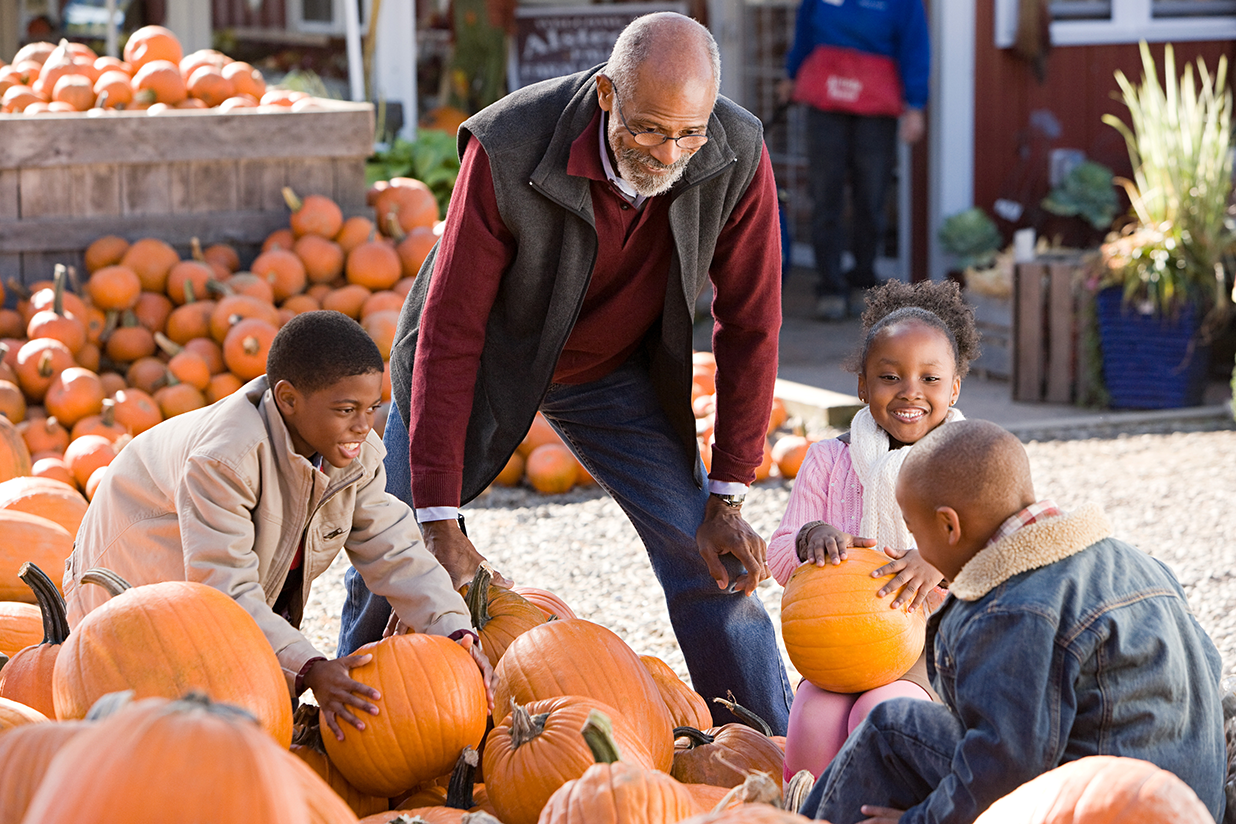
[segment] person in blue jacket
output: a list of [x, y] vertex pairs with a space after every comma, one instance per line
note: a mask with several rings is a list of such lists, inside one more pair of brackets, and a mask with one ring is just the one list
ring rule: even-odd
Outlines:
[[[862, 312], [862, 292], [877, 283], [874, 267], [885, 226], [885, 204], [896, 160], [897, 139], [914, 144], [924, 133], [923, 109], [927, 102], [930, 59], [929, 35], [923, 0], [803, 0], [797, 14], [794, 41], [786, 59], [787, 78], [778, 86], [779, 99], [807, 104], [807, 139], [810, 194], [813, 202], [811, 233], [818, 277], [816, 315], [832, 321]], [[854, 268], [842, 273], [842, 254], [846, 247], [845, 188], [848, 182], [851, 193], [851, 226], [849, 246], [854, 258]]]

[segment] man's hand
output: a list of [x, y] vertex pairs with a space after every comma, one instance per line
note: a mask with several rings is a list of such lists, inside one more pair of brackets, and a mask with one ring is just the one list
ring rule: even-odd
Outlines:
[[[479, 565], [485, 559], [476, 549], [468, 537], [463, 534], [456, 520], [427, 521], [421, 526], [426, 546], [447, 571], [451, 578], [453, 587], [458, 590], [462, 586], [471, 582]], [[510, 588], [513, 583], [494, 570], [492, 584]]]
[[378, 700], [382, 697], [376, 689], [350, 678], [350, 670], [368, 663], [373, 659], [369, 653], [316, 662], [305, 675], [303, 681], [306, 687], [312, 690], [319, 705], [322, 709], [328, 726], [339, 741], [344, 740], [344, 735], [337, 719], [341, 718], [359, 730], [365, 730], [365, 723], [352, 712], [353, 707], [374, 716], [379, 713], [379, 707], [369, 702]]
[[710, 494], [706, 507], [704, 518], [696, 534], [697, 547], [718, 587], [725, 589], [731, 586], [728, 572], [719, 557], [726, 554], [732, 555], [747, 569], [733, 584], [733, 589], [749, 596], [754, 591], [759, 582], [769, 575], [766, 560], [767, 547], [765, 542], [742, 517], [739, 509], [729, 506]]
[[492, 685], [493, 671], [487, 656], [478, 643], [475, 643], [471, 634], [465, 634], [456, 642], [469, 653], [481, 673], [486, 691], [488, 707], [492, 714], [494, 698]]

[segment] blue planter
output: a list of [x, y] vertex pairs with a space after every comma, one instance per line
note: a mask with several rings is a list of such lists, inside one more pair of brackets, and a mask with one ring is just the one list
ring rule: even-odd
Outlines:
[[1193, 306], [1185, 306], [1176, 318], [1161, 318], [1139, 313], [1134, 306], [1124, 304], [1122, 290], [1108, 287], [1097, 295], [1096, 312], [1102, 350], [1103, 375], [1113, 408], [1161, 409], [1201, 405], [1209, 364], [1209, 347], [1196, 342], [1199, 320]]

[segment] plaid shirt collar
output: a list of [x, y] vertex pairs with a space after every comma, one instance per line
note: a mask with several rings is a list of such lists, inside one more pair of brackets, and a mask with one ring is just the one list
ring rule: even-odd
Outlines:
[[994, 544], [1012, 535], [1022, 528], [1042, 519], [1057, 517], [1063, 514], [1053, 501], [1045, 499], [1032, 504], [1006, 519], [997, 529], [988, 541], [987, 546]]

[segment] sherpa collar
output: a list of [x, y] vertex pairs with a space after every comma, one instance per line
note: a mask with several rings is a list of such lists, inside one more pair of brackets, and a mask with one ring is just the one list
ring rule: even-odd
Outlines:
[[950, 593], [961, 600], [974, 601], [984, 596], [992, 589], [1017, 574], [1042, 567], [1071, 556], [1112, 534], [1111, 526], [1099, 505], [1089, 504], [1072, 513], [1036, 522], [1020, 529], [1010, 536], [979, 551], [962, 569], [949, 587]]

